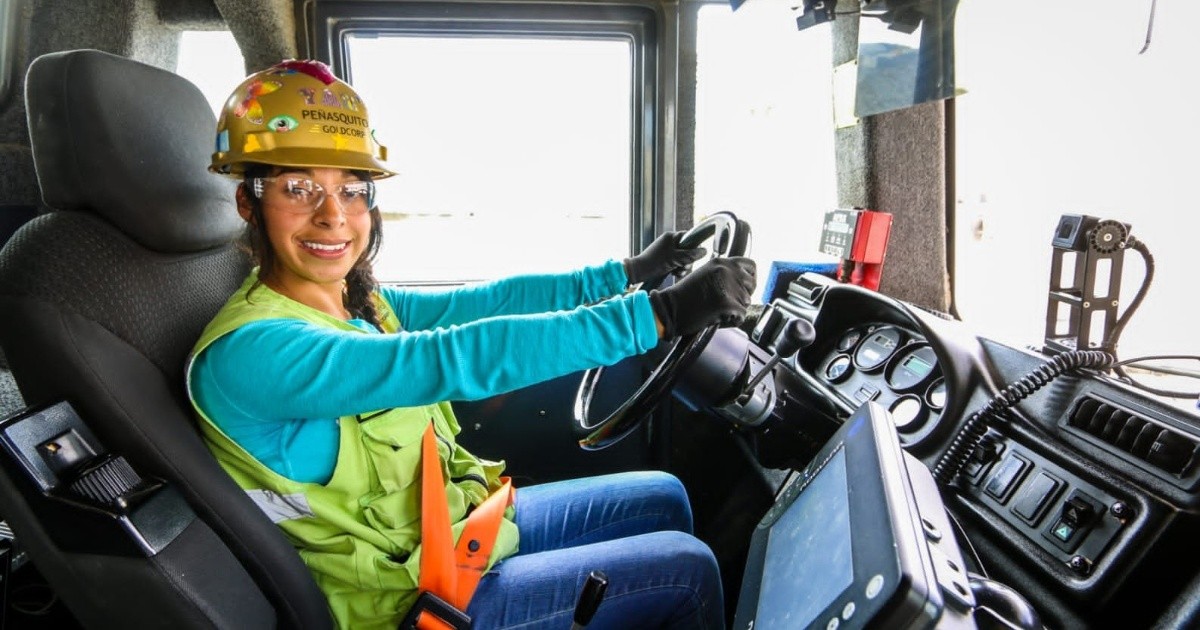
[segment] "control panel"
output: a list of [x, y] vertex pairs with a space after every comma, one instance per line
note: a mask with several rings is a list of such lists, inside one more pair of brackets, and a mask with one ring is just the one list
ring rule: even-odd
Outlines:
[[1134, 507], [1070, 473], [1012, 440], [1002, 438], [993, 433], [988, 435], [961, 472], [969, 482], [967, 493], [1081, 577], [1088, 576], [1117, 534], [1135, 515]]

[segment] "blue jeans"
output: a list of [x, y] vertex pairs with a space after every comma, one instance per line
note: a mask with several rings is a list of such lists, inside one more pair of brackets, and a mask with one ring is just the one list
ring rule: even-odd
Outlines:
[[706, 545], [692, 535], [692, 512], [681, 481], [664, 472], [631, 472], [564, 481], [519, 488], [516, 494], [515, 519], [520, 531], [520, 552], [495, 565], [481, 580], [467, 610], [477, 630], [505, 628], [570, 630], [576, 601], [589, 572], [600, 569], [608, 576], [607, 592], [587, 629], [673, 628], [691, 630], [725, 628], [721, 585], [716, 558]]

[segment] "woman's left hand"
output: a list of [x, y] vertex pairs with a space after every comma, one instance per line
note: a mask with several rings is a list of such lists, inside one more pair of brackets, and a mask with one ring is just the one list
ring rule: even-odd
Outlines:
[[669, 274], [685, 268], [705, 256], [708, 251], [701, 247], [681, 248], [678, 243], [685, 232], [677, 231], [662, 234], [640, 253], [633, 257], [624, 260], [624, 264], [630, 286], [655, 278], [662, 278]]

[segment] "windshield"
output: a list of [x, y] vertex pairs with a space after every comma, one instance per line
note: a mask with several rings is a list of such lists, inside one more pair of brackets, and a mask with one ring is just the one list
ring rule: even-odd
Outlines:
[[[974, 0], [961, 3], [957, 19], [957, 82], [967, 92], [955, 101], [956, 161], [955, 295], [958, 313], [980, 331], [1018, 345], [1041, 346], [1045, 333], [1054, 231], [1064, 213], [1124, 222], [1154, 257], [1154, 278], [1145, 299], [1120, 336], [1119, 358], [1158, 354], [1200, 354], [1200, 336], [1192, 331], [1196, 263], [1190, 259], [1200, 227], [1200, 216], [1193, 196], [1195, 148], [1200, 142], [1200, 119], [1194, 115], [1194, 67], [1200, 48], [1193, 26], [1200, 20], [1200, 4], [1183, 2], [1158, 3], [1151, 27], [1151, 0], [1129, 3], [1070, 0], [1039, 4], [1036, 12], [1015, 10], [1012, 4]], [[1126, 251], [1117, 300], [1123, 314], [1146, 277], [1147, 264], [1136, 251]]]

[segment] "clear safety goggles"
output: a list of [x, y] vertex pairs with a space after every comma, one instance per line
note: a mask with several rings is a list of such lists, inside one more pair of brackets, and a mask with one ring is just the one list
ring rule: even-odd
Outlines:
[[[260, 199], [270, 199], [275, 206], [292, 213], [303, 214], [311, 213], [321, 206], [329, 192], [321, 185], [305, 177], [286, 175], [271, 177], [257, 177], [252, 179], [251, 183], [255, 196]], [[368, 212], [374, 205], [375, 186], [373, 181], [356, 180], [338, 185], [332, 191], [332, 198], [343, 213], [347, 215], [359, 215]]]

